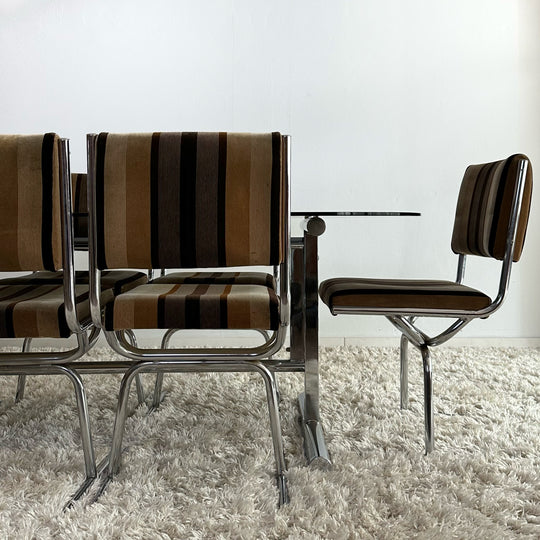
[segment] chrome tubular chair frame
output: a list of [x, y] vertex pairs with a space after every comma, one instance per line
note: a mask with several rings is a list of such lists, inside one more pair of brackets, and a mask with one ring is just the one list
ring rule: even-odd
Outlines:
[[87, 138], [89, 188], [88, 192], [90, 233], [89, 238], [90, 268], [90, 301], [92, 320], [97, 327], [102, 329], [109, 345], [112, 349], [131, 362], [131, 366], [125, 372], [121, 385], [108, 469], [99, 493], [120, 470], [122, 441], [127, 409], [127, 398], [133, 378], [142, 373], [157, 373], [154, 408], [161, 398], [161, 381], [163, 373], [186, 372], [239, 372], [254, 371], [260, 373], [265, 382], [274, 452], [280, 505], [289, 501], [286, 479], [286, 469], [279, 413], [277, 384], [275, 372], [302, 371], [304, 366], [302, 362], [296, 362], [292, 360], [275, 360], [271, 357], [282, 348], [285, 341], [290, 318], [289, 283], [290, 236], [289, 167], [290, 160], [289, 137], [283, 136], [284, 154], [287, 166], [283, 172], [285, 191], [283, 199], [285, 219], [281, 231], [285, 255], [277, 270], [280, 302], [280, 320], [278, 329], [270, 333], [256, 329], [265, 339], [263, 344], [245, 348], [169, 348], [170, 337], [177, 329], [167, 330], [159, 349], [143, 349], [127, 341], [124, 331], [111, 331], [104, 329], [102, 321], [102, 307], [100, 303], [100, 271], [97, 259], [97, 225], [96, 220], [97, 204], [95, 193], [97, 135], [91, 134]]
[[[433, 403], [432, 370], [430, 348], [444, 343], [455, 335], [475, 318], [486, 318], [500, 308], [508, 289], [520, 214], [524, 194], [528, 163], [527, 159], [520, 159], [518, 168], [516, 185], [513, 195], [504, 256], [502, 260], [502, 265], [498, 291], [494, 300], [486, 308], [474, 310], [458, 310], [420, 309], [410, 310], [404, 315], [401, 309], [369, 307], [364, 309], [355, 307], [335, 306], [331, 310], [334, 315], [343, 314], [374, 314], [383, 315], [401, 332], [400, 353], [400, 402], [403, 409], [407, 409], [408, 395], [408, 355], [407, 346], [409, 341], [421, 351], [423, 365], [424, 391], [425, 443], [426, 454], [434, 449], [433, 420]], [[423, 317], [439, 317], [456, 319], [448, 328], [434, 336], [427, 335], [415, 323], [416, 319]], [[456, 283], [461, 284], [465, 275], [466, 255], [459, 253], [456, 279]]]

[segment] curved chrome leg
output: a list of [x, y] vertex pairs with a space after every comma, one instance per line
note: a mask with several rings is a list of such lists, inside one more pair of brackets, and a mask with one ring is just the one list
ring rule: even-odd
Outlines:
[[265, 383], [271, 430], [276, 466], [277, 483], [279, 491], [279, 506], [290, 503], [290, 499], [287, 486], [286, 471], [286, 466], [283, 441], [282, 437], [279, 408], [279, 402], [276, 383], [275, 374], [262, 364], [258, 364], [258, 370], [263, 377]]
[[[15, 398], [15, 403], [20, 402], [24, 398], [24, 394], [26, 382], [26, 375], [23, 374], [18, 376], [17, 386]], [[22, 352], [29, 352], [30, 350], [32, 338], [25, 338], [23, 343]]]
[[82, 379], [77, 373], [63, 366], [54, 366], [52, 369], [64, 374], [72, 381], [75, 391], [81, 435], [81, 442], [83, 451], [85, 466], [85, 480], [79, 488], [71, 497], [67, 504], [64, 506], [64, 510], [72, 506], [74, 501], [80, 499], [96, 479], [97, 471], [90, 427], [87, 401]]
[[[156, 378], [154, 388], [152, 404], [150, 406], [147, 413], [150, 413], [157, 409], [163, 401], [165, 397], [166, 393], [162, 391], [164, 373], [160, 371], [156, 373]], [[168, 348], [171, 337], [180, 329], [168, 329], [162, 339], [161, 346], [162, 350]]]
[[126, 372], [122, 380], [119, 393], [117, 409], [114, 425], [109, 461], [108, 474], [108, 478], [112, 479], [114, 475], [118, 473], [121, 463], [121, 450], [125, 424], [128, 413], [128, 407], [129, 391], [133, 378], [137, 377], [140, 365], [136, 364]]
[[[137, 395], [139, 405], [142, 405], [146, 403], [146, 398], [142, 381], [140, 374], [137, 374], [135, 378]], [[132, 346], [137, 347], [137, 342], [136, 337], [133, 331], [129, 329], [123, 330], [128, 338], [128, 340]]]
[[407, 409], [408, 407], [409, 396], [408, 393], [408, 345], [409, 341], [406, 336], [402, 333], [400, 344], [400, 409]]
[[423, 361], [424, 391], [424, 407], [425, 429], [425, 451], [426, 455], [432, 451], [434, 447], [434, 434], [433, 429], [434, 425], [433, 414], [433, 405], [432, 400], [433, 396], [432, 381], [432, 369], [430, 353], [428, 346], [424, 345], [420, 347]]

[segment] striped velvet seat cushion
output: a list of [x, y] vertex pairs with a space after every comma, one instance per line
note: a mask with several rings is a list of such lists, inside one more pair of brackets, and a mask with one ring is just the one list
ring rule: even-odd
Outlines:
[[262, 272], [253, 272], [242, 271], [238, 272], [174, 272], [152, 280], [152, 283], [171, 284], [213, 284], [236, 285], [260, 285], [276, 289], [276, 282], [274, 277], [270, 274]]
[[473, 311], [486, 307], [491, 303], [491, 299], [483, 293], [475, 289], [449, 281], [435, 280], [401, 280], [379, 279], [341, 278], [334, 278], [322, 282], [319, 289], [320, 297], [332, 312], [335, 307], [352, 307], [360, 309], [384, 308], [401, 310], [405, 313], [414, 313], [418, 310], [428, 309], [452, 311], [456, 310]]
[[135, 329], [253, 329], [276, 330], [279, 325], [279, 302], [274, 290], [266, 286], [258, 285], [214, 284], [183, 284], [148, 283], [118, 296], [105, 307], [105, 329], [110, 330]]
[[[50, 272], [44, 271], [28, 275], [0, 280], [0, 338], [46, 337], [53, 338], [65, 338], [70, 336], [71, 332], [67, 324], [64, 309], [63, 277], [61, 272]], [[146, 282], [146, 274], [140, 272], [124, 271], [103, 272], [102, 289], [102, 302], [112, 301], [114, 296]], [[75, 289], [77, 314], [80, 322], [84, 323], [90, 320], [88, 272], [77, 271]]]

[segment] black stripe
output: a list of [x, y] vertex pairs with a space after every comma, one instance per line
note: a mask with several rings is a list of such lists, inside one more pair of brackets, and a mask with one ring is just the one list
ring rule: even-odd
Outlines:
[[270, 265], [276, 265], [280, 263], [280, 246], [281, 240], [280, 236], [281, 224], [281, 158], [282, 138], [279, 133], [274, 132], [272, 135], [272, 156], [271, 201], [271, 221], [270, 225], [271, 229], [270, 240]]
[[158, 268], [162, 266], [159, 259], [159, 221], [158, 217], [159, 209], [159, 151], [160, 133], [157, 132], [152, 134], [151, 151], [151, 180], [150, 178], [151, 200], [150, 208], [151, 214], [150, 218], [151, 224], [151, 260], [153, 268]]
[[56, 136], [54, 133], [46, 133], [43, 138], [41, 158], [42, 180], [42, 217], [41, 240], [42, 261], [44, 269], [53, 271], [56, 270], [54, 262], [53, 251], [53, 240], [52, 236], [53, 228], [53, 184], [54, 180], [53, 175], [53, 163], [54, 147]]
[[272, 308], [276, 305], [275, 304], [272, 300], [272, 296], [273, 295], [269, 294], [269, 303], [268, 307], [270, 315], [270, 326], [272, 330], [277, 329], [279, 326], [279, 315], [278, 310]]
[[399, 290], [377, 289], [352, 289], [350, 290], [340, 290], [330, 294], [329, 299], [332, 300], [337, 297], [350, 296], [375, 295], [388, 296], [445, 296], [468, 297], [484, 297], [485, 295], [479, 292], [464, 290], [466, 291], [438, 290]]
[[165, 318], [165, 308], [166, 298], [169, 293], [165, 293], [158, 296], [157, 311], [157, 328], [163, 329], [168, 327], [166, 325], [167, 322]]
[[196, 168], [197, 136], [197, 132], [183, 132], [181, 142], [180, 179], [180, 251], [182, 267], [196, 267], [195, 257], [196, 237], [195, 222], [196, 200]]
[[220, 328], [224, 329], [228, 328], [228, 302], [227, 304], [228, 297], [231, 292], [231, 285], [226, 285], [223, 292], [220, 296], [220, 306], [219, 310], [220, 318]]
[[224, 132], [219, 132], [218, 178], [217, 193], [217, 232], [218, 266], [226, 266], [226, 175], [227, 153], [227, 134]]
[[104, 185], [105, 163], [105, 158], [107, 137], [108, 133], [100, 133], [97, 141], [96, 156], [95, 179], [95, 184], [94, 188], [95, 192], [96, 207], [97, 243], [96, 249], [97, 253], [97, 265], [99, 269], [103, 269], [107, 268], [105, 252], [104, 217]]
[[[499, 183], [495, 202], [493, 212], [493, 220], [488, 243], [488, 247], [490, 255], [494, 256], [494, 248], [496, 243], [498, 227], [501, 216], [501, 210], [503, 205], [505, 189], [506, 189], [506, 184], [508, 180], [509, 171], [511, 163], [511, 159], [507, 159], [504, 164]], [[507, 228], [505, 228], [504, 233], [507, 234]], [[513, 189], [511, 193], [513, 197]]]

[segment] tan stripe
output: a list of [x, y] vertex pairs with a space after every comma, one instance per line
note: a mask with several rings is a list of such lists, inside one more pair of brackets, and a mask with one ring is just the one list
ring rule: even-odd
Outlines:
[[250, 240], [249, 227], [250, 178], [251, 166], [250, 160], [251, 152], [251, 137], [247, 134], [229, 134], [227, 138], [226, 192], [226, 209], [225, 213], [226, 229], [225, 245], [226, 249], [226, 265], [230, 266], [246, 264], [246, 252], [249, 252], [249, 244]]
[[251, 169], [251, 185], [249, 211], [250, 217], [250, 225], [249, 229], [250, 239], [250, 246], [249, 259], [252, 264], [267, 264], [270, 259], [270, 248], [271, 218], [270, 214], [271, 206], [272, 155], [272, 139], [271, 135], [252, 136]]
[[129, 136], [126, 158], [126, 179], [128, 188], [126, 196], [127, 204], [126, 224], [128, 233], [127, 238], [127, 254], [130, 267], [150, 268], [152, 266], [151, 259], [151, 205], [150, 178], [151, 150], [152, 134], [138, 134]]
[[228, 328], [237, 329], [245, 328], [246, 329], [251, 328], [251, 312], [249, 304], [248, 305], [249, 299], [242, 292], [244, 289], [240, 286], [236, 286], [232, 285], [230, 289], [230, 293], [227, 297]]
[[18, 141], [16, 136], [8, 136], [2, 135], [0, 138], [0, 176], [3, 180], [0, 184], [0, 268], [4, 271], [20, 270], [18, 252], [17, 225], [18, 196], [17, 167], [17, 149]]
[[128, 266], [126, 234], [126, 205], [125, 201], [126, 195], [126, 154], [127, 142], [126, 138], [118, 135], [108, 134], [104, 168], [104, 229], [105, 255], [108, 267], [124, 267]]
[[42, 169], [41, 158], [43, 135], [20, 137], [17, 150], [18, 184], [18, 221], [17, 225], [18, 233], [18, 243], [19, 261], [21, 269], [32, 270], [42, 268], [41, 244], [42, 222]]
[[[58, 321], [57, 311], [60, 305], [63, 301], [63, 289], [60, 285], [38, 297], [19, 302], [14, 308], [13, 313], [13, 323], [15, 335], [19, 337], [31, 336], [54, 337], [59, 336]], [[38, 287], [35, 292], [37, 295], [40, 290]], [[50, 287], [45, 285], [44, 292]]]

